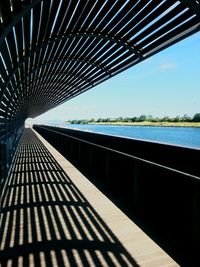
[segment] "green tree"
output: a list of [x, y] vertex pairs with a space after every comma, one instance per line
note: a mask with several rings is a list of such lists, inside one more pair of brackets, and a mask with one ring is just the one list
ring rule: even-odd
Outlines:
[[89, 123], [95, 123], [95, 119], [93, 118], [89, 120]]
[[180, 122], [180, 117], [179, 116], [175, 116], [177, 117], [173, 118], [173, 122]]
[[192, 120], [191, 117], [186, 114], [184, 114], [184, 116], [179, 119], [183, 122], [190, 122]]
[[195, 122], [200, 122], [200, 113], [196, 113], [193, 118], [192, 121]]
[[139, 122], [147, 121], [147, 116], [145, 115], [141, 115], [138, 119]]
[[164, 116], [161, 120], [161, 121], [166, 122], [168, 122], [170, 118], [168, 116]]
[[148, 115], [147, 120], [151, 122], [153, 120], [153, 116], [152, 115]]
[[131, 122], [136, 122], [137, 121], [137, 117], [134, 117], [130, 118]]
[[122, 122], [123, 120], [123, 118], [122, 117], [118, 117], [117, 120], [117, 122]]
[[153, 118], [152, 118], [151, 122], [160, 122], [160, 119], [157, 117]]
[[123, 122], [130, 122], [131, 121], [129, 117], [125, 117], [123, 120]]

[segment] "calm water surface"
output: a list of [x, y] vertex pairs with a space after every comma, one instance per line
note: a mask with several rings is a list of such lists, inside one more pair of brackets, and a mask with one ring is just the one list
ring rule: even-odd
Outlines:
[[109, 135], [120, 136], [126, 137], [134, 139], [142, 139], [165, 143], [196, 148], [200, 149], [200, 128], [184, 127], [160, 127], [138, 126], [124, 126], [102, 125], [75, 125], [69, 124], [64, 127], [68, 128], [93, 132], [105, 134]]

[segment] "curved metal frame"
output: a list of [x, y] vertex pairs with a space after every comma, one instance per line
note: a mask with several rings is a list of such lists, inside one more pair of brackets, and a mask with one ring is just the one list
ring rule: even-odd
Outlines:
[[[39, 47], [32, 51], [30, 51], [29, 55], [25, 56], [23, 61], [17, 63], [17, 66], [13, 71], [11, 75], [9, 75], [9, 79], [7, 80], [5, 84], [3, 84], [4, 89], [3, 90], [0, 97], [0, 102], [1, 100], [3, 95], [9, 83], [13, 76], [23, 64], [24, 63], [37, 52], [44, 47], [46, 47], [49, 43], [53, 43], [53, 41], [50, 42], [45, 44], [44, 43]], [[104, 71], [109, 73], [110, 77], [111, 76], [111, 72], [109, 70], [108, 71], [104, 65], [103, 67], [101, 63], [92, 62], [91, 60], [89, 61], [84, 61], [84, 59], [76, 58], [75, 57], [70, 59], [73, 61], [78, 61], [86, 63], [88, 63], [97, 67], [100, 69], [104, 70]], [[71, 35], [60, 38], [61, 39], [56, 38], [55, 41], [56, 42], [61, 40], [62, 39], [66, 40], [67, 38], [74, 37], [78, 37], [81, 35], [77, 34], [72, 35], [74, 36]], [[68, 59], [59, 59], [53, 60], [54, 62], [58, 61], [58, 62], [63, 60], [71, 60], [67, 58]], [[100, 37], [102, 38], [101, 39], [106, 40], [108, 39], [104, 38]], [[91, 35], [91, 36], [96, 37], [98, 36], [95, 36]], [[41, 64], [40, 66], [44, 65], [45, 64]], [[49, 63], [44, 63], [47, 64]], [[84, 36], [86, 36], [85, 34]], [[115, 41], [114, 43], [116, 43]]]
[[[156, 3], [151, 4], [141, 0], [140, 4], [136, 3], [132, 7], [130, 4], [130, 10], [126, 10], [132, 12], [133, 12], [133, 8], [135, 13], [131, 13], [133, 16], [127, 19], [129, 13], [123, 14], [125, 19], [123, 29], [125, 28], [127, 31], [126, 33], [121, 35], [115, 30], [115, 26], [111, 26], [113, 17], [110, 14], [102, 15], [100, 9], [98, 14], [99, 18], [96, 22], [96, 26], [93, 27], [93, 19], [88, 25], [86, 22], [87, 27], [77, 27], [75, 32], [71, 26], [68, 33], [65, 29], [62, 34], [61, 30], [57, 31], [59, 34], [54, 33], [52, 38], [51, 35], [50, 28], [47, 31], [49, 35], [48, 37], [44, 31], [40, 35], [40, 45], [35, 47], [36, 41], [34, 44], [34, 48], [25, 56], [21, 54], [20, 58], [23, 59], [19, 62], [16, 62], [17, 64], [14, 69], [9, 70], [8, 76], [4, 75], [7, 78], [3, 84], [2, 82], [2, 91], [0, 95], [1, 102], [5, 94], [5, 97], [11, 99], [6, 111], [8, 111], [11, 103], [13, 103], [12, 99], [15, 94], [15, 89], [24, 90], [22, 87], [29, 77], [37, 70], [41, 70], [43, 66], [47, 66], [49, 65], [53, 66], [52, 69], [45, 69], [43, 74], [47, 73], [48, 74], [47, 78], [37, 83], [37, 87], [34, 94], [38, 93], [38, 88], [44, 87], [47, 82], [54, 82], [49, 76], [52, 72], [54, 68], [57, 70], [60, 68], [59, 63], [65, 61], [71, 61], [80, 62], [84, 64], [89, 64], [94, 67], [94, 70], [98, 69], [105, 73], [105, 77], [94, 72], [90, 70], [92, 76], [82, 75], [78, 75], [80, 74], [75, 72], [79, 66], [78, 64], [73, 66], [74, 70], [66, 72], [71, 77], [73, 72], [74, 78], [69, 78], [72, 86], [75, 86], [71, 93], [76, 92], [76, 77], [78, 80], [78, 85], [81, 80], [86, 82], [89, 88], [110, 77], [130, 67], [156, 53], [183, 38], [200, 29], [200, 23], [190, 31], [185, 31], [183, 35], [178, 36], [176, 40], [172, 38], [168, 44], [163, 38], [163, 43], [157, 46], [155, 50], [152, 49], [149, 53], [145, 54], [142, 47], [140, 50], [138, 45], [133, 45], [132, 39], [128, 40], [129, 37], [125, 36], [130, 36], [129, 31], [132, 28], [127, 27], [127, 22], [129, 23], [133, 21], [134, 15], [136, 13], [137, 20], [136, 24], [133, 26], [134, 32], [137, 27], [137, 23], [141, 24], [139, 28], [139, 35], [142, 26], [141, 22], [145, 19], [139, 14], [145, 14], [145, 18], [148, 28], [149, 22], [151, 25], [151, 21], [148, 21], [149, 16], [148, 11], [148, 6], [144, 13], [143, 7], [145, 9], [147, 5], [151, 6], [149, 10], [153, 12], [155, 17], [156, 19]], [[41, 15], [38, 13], [39, 18], [41, 19], [46, 11], [41, 9], [42, 5], [39, 4], [45, 1], [42, 0], [32, 0], [30, 3], [26, 4], [18, 2], [19, 6], [15, 6], [16, 8], [15, 13], [11, 12], [8, 8], [9, 3], [6, 3], [5, 8], [2, 1], [0, 4], [0, 11], [3, 6], [5, 14], [3, 13], [4, 18], [6, 13], [8, 13], [8, 19], [5, 20], [1, 26], [0, 45], [1, 45], [5, 38], [15, 25], [22, 26], [17, 23], [28, 14], [33, 9], [38, 5], [38, 10], [42, 11]], [[76, 43], [76, 38], [80, 38], [80, 45], [77, 50], [78, 51], [84, 47], [84, 52], [83, 50], [84, 57], [75, 56], [64, 58], [52, 58], [51, 54], [54, 48], [55, 47], [51, 46], [48, 52], [49, 54], [47, 58], [49, 60], [45, 62], [41, 62], [40, 56], [45, 54], [48, 49], [44, 50], [47, 46], [52, 44], [55, 45], [56, 50], [61, 49], [56, 44], [61, 41], [64, 40], [74, 39]], [[122, 49], [126, 55], [127, 63], [123, 65], [119, 64], [121, 59], [123, 62], [123, 57], [120, 58], [118, 63], [118, 53], [114, 53], [112, 47], [108, 48], [112, 51], [106, 54], [109, 60], [110, 56], [112, 58], [111, 62], [106, 60], [110, 65], [110, 68], [103, 64], [100, 60], [101, 60], [100, 54], [96, 49], [93, 55], [89, 54], [87, 48], [87, 38], [93, 40], [95, 39], [100, 40], [104, 40], [110, 44], [116, 45], [116, 48]], [[180, 0], [181, 3], [188, 7], [192, 14], [196, 14], [197, 17], [200, 18], [200, 2], [198, 1]], [[29, 59], [37, 57], [37, 61], [38, 67], [36, 67], [29, 72], [29, 69], [26, 69], [23, 76], [23, 68]], [[9, 97], [6, 93], [8, 87], [12, 80], [16, 81], [13, 86], [11, 84], [12, 90], [9, 90]], [[106, 17], [106, 22], [102, 24], [110, 30], [106, 33], [104, 33], [104, 27], [99, 27], [102, 22]], [[56, 87], [57, 92], [61, 93], [61, 103], [62, 101], [62, 95], [64, 95], [63, 86], [61, 86], [60, 90]], [[110, 4], [106, 4], [108, 9], [113, 12], [114, 5]], [[79, 16], [79, 14], [76, 14], [76, 19], [77, 17], [79, 23], [79, 17], [81, 17], [80, 24], [82, 20], [85, 24], [84, 17]], [[113, 67], [112, 62], [112, 59], [120, 67]], [[98, 50], [100, 42], [94, 41], [95, 45]], [[50, 26], [53, 27], [54, 20], [52, 16]], [[72, 51], [77, 48], [73, 40], [73, 44]], [[25, 32], [20, 33], [25, 39]], [[166, 5], [162, 8], [169, 8], [170, 5]], [[181, 6], [179, 10], [177, 9], [173, 12], [179, 12], [180, 12]], [[143, 9], [137, 11], [137, 6]], [[45, 39], [41, 42], [42, 36], [45, 36]], [[18, 105], [20, 105], [24, 102], [18, 102]], [[82, 38], [86, 38], [85, 43], [84, 42]], [[116, 32], [116, 36], [114, 33], [112, 36], [112, 32]], [[91, 59], [86, 57], [91, 55]], [[83, 85], [83, 90], [85, 90], [85, 85]], [[82, 88], [79, 88], [80, 92], [82, 92]], [[51, 14], [56, 15], [55, 11]], [[50, 16], [46, 13], [49, 20]], [[100, 76], [99, 80], [95, 78]], [[167, 32], [166, 28], [163, 33]], [[120, 24], [122, 20], [120, 16]], [[33, 84], [36, 82], [32, 80]], [[39, 56], [37, 53], [40, 51]], [[114, 27], [114, 30], [110, 28]], [[129, 63], [129, 57], [131, 58]], [[45, 77], [45, 75], [39, 77]], [[32, 88], [31, 90], [32, 94], [33, 92]], [[81, 30], [84, 28], [86, 30]], [[147, 31], [148, 35], [150, 33]], [[97, 59], [92, 59], [93, 57]], [[84, 54], [86, 50], [87, 52]], [[105, 61], [104, 57], [103, 61]]]

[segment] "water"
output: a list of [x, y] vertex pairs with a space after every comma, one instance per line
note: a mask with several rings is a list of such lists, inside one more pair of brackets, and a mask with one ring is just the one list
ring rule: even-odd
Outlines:
[[181, 146], [191, 147], [200, 149], [200, 128], [186, 127], [162, 127], [140, 126], [125, 126], [103, 125], [77, 125], [69, 124], [64, 126], [66, 128], [76, 129], [79, 130], [93, 132], [110, 135], [126, 137], [134, 139], [143, 139], [163, 143], [173, 144]]

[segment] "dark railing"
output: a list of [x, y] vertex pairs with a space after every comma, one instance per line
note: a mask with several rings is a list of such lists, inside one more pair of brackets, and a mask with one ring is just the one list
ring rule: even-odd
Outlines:
[[24, 127], [24, 123], [19, 120], [16, 124], [16, 121], [8, 120], [0, 118], [0, 183], [2, 182], [4, 178], [6, 178], [10, 169], [16, 149], [23, 132]]
[[[178, 262], [183, 266], [197, 266], [199, 250], [200, 236], [200, 189], [199, 164], [198, 166], [200, 151], [198, 150], [141, 141], [88, 133], [60, 128], [34, 125], [34, 129], [39, 133], [78, 168], [109, 197], [150, 236]], [[169, 164], [163, 165], [164, 161]], [[177, 162], [178, 169], [175, 168]]]

